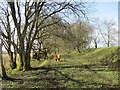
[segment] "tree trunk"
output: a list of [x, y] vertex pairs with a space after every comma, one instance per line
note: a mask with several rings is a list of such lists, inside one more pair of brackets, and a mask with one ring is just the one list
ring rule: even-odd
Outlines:
[[99, 47], [97, 46], [97, 42], [98, 41], [94, 40], [95, 44], [95, 48]]
[[19, 69], [22, 69], [24, 65], [23, 63], [24, 63], [23, 59], [23, 55], [21, 54], [19, 54], [20, 58], [20, 62]]
[[13, 56], [13, 52], [11, 50], [9, 53], [10, 61], [10, 65], [11, 69], [15, 69], [16, 67], [16, 60], [14, 60]]
[[95, 44], [95, 48], [97, 48], [97, 44]]
[[[1, 65], [0, 64], [1, 68], [0, 72], [1, 74], [0, 73], [0, 78], [4, 79], [8, 78], [4, 67], [3, 62], [0, 63]], [[1, 60], [2, 60], [2, 59], [1, 58]]]
[[79, 45], [77, 45], [77, 49], [79, 53], [81, 53]]
[[24, 68], [25, 72], [27, 70], [29, 70], [31, 69], [30, 62], [30, 52], [26, 52], [24, 57], [25, 57], [24, 63], [25, 63]]
[[25, 52], [24, 43], [22, 39], [20, 37], [20, 43], [19, 48], [20, 46], [19, 51], [20, 60], [20, 64], [19, 68], [22, 69], [24, 68], [25, 64], [25, 59], [24, 55], [25, 57]]
[[109, 40], [107, 46], [108, 47], [110, 47]]
[[110, 45], [110, 31], [108, 29], [108, 38], [107, 47], [111, 46]]
[[0, 34], [0, 78], [3, 79], [7, 78], [6, 72], [4, 67], [3, 62], [2, 50], [2, 46], [1, 33]]
[[14, 59], [13, 64], [14, 62], [14, 67], [17, 68], [17, 62], [16, 61], [17, 57], [17, 53], [18, 52], [14, 51]]

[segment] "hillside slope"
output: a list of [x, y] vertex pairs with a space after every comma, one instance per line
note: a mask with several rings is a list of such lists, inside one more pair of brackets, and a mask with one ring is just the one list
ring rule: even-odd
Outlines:
[[69, 88], [78, 88], [84, 90], [92, 90], [97, 89], [104, 90], [108, 90], [112, 88], [119, 88], [118, 85], [119, 84], [118, 77], [119, 76], [117, 71], [110, 68], [109, 68], [112, 64], [117, 62], [119, 58], [118, 59], [119, 50], [118, 52], [118, 47], [105, 47], [107, 48], [90, 49], [86, 49], [79, 53], [75, 51], [69, 54], [65, 53], [61, 53], [61, 60], [60, 62], [56, 62], [54, 59], [42, 61], [35, 60], [31, 60], [31, 66], [35, 69], [28, 71], [24, 71], [26, 72], [20, 71], [16, 72], [10, 71], [8, 72], [8, 76], [11, 78], [13, 78], [13, 80], [6, 80], [2, 82], [2, 86], [5, 88], [40, 88], [46, 90], [48, 89], [46, 88], [62, 88], [60, 89]]
[[80, 54], [82, 59], [86, 60], [88, 62], [93, 64], [97, 63], [100, 64], [107, 65], [114, 68], [116, 66], [117, 67], [118, 60], [120, 59], [119, 55], [120, 53], [120, 47], [104, 47], [104, 48], [90, 49], [85, 50]]

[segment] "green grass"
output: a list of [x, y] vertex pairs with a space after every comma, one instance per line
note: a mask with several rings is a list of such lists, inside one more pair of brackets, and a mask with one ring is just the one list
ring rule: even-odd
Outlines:
[[[118, 73], [117, 71], [110, 68], [109, 65], [106, 65], [106, 66], [101, 63], [101, 61], [106, 59], [107, 60], [111, 59], [111, 55], [113, 55], [118, 48], [118, 47], [109, 47], [104, 48], [93, 49], [87, 49], [83, 50], [80, 54], [78, 52], [74, 51], [74, 52], [69, 54], [63, 53], [62, 53], [61, 57], [61, 62], [57, 62], [52, 59], [50, 60], [40, 60], [42, 61], [35, 60], [31, 60], [31, 66], [36, 69], [29, 71], [24, 71], [26, 72], [21, 71], [17, 71], [13, 70], [12, 72], [8, 72], [8, 76], [15, 79], [14, 81], [10, 80], [4, 80], [2, 83], [3, 87], [6, 88], [48, 88], [72, 88], [89, 89], [102, 88], [109, 88], [114, 87], [118, 85]], [[114, 57], [112, 61], [116, 61], [119, 59], [115, 57]], [[43, 67], [45, 68], [40, 68]]]

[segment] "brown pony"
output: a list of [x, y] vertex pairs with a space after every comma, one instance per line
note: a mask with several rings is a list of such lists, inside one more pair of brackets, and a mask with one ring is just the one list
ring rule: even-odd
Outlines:
[[61, 56], [59, 55], [61, 54], [56, 54], [54, 57], [55, 62], [56, 61], [60, 61]]

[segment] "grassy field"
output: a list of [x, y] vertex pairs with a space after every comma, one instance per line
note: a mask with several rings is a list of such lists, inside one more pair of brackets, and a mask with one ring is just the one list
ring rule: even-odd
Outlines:
[[[117, 65], [118, 56], [116, 52], [115, 52], [117, 49], [117, 47], [110, 47], [108, 48], [89, 49], [87, 49], [83, 50], [80, 54], [78, 52], [74, 51], [73, 52], [69, 54], [65, 53], [61, 53], [62, 57], [60, 62], [57, 62], [53, 60], [48, 60], [42, 61], [44, 60], [39, 61], [35, 60], [31, 60], [31, 65], [34, 69], [30, 71], [24, 71], [26, 72], [20, 71], [12, 70], [7, 69], [8, 76], [11, 77], [11, 80], [6, 80], [2, 81], [2, 84], [3, 88], [42, 88], [46, 89], [51, 88], [70, 88], [89, 89], [99, 89], [97, 88], [108, 90], [111, 88], [116, 88], [118, 85], [118, 71], [117, 71], [115, 66]], [[5, 56], [3, 57], [6, 59], [9, 57]]]

